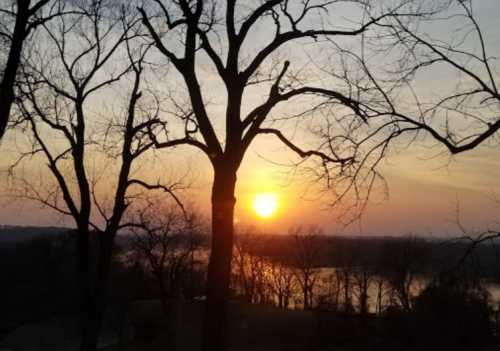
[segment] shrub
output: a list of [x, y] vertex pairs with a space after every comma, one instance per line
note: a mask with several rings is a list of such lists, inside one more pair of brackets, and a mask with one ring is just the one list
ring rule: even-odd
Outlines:
[[489, 298], [488, 292], [479, 285], [472, 285], [457, 279], [450, 278], [431, 283], [416, 299], [413, 312], [415, 329], [414, 336], [424, 341], [435, 343], [473, 344], [477, 345], [486, 341], [491, 337]]

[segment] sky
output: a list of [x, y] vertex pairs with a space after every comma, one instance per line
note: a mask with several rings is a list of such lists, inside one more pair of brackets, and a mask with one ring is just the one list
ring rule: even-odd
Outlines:
[[[328, 194], [318, 197], [313, 190], [308, 190], [300, 176], [292, 177], [288, 169], [278, 169], [265, 164], [256, 167], [256, 164], [268, 162], [263, 159], [248, 163], [240, 173], [241, 181], [239, 188], [239, 206], [240, 216], [265, 231], [279, 231], [286, 232], [289, 227], [299, 225], [306, 227], [320, 223], [325, 233], [341, 235], [389, 235], [393, 236], [411, 234], [442, 237], [455, 236], [461, 233], [457, 224], [460, 223], [468, 232], [473, 233], [490, 228], [498, 228], [500, 207], [496, 196], [500, 195], [500, 162], [496, 151], [482, 148], [454, 157], [451, 161], [449, 155], [429, 160], [429, 151], [416, 147], [403, 154], [389, 156], [383, 163], [380, 168], [387, 181], [389, 189], [388, 197], [374, 196], [360, 220], [347, 227], [337, 220], [338, 210], [328, 207]], [[244, 214], [251, 213], [251, 201], [253, 193], [275, 191], [281, 200], [276, 216], [265, 221], [249, 218]], [[269, 184], [266, 188], [256, 184]], [[256, 183], [247, 179], [259, 179]], [[254, 157], [259, 158], [257, 152]]]
[[[438, 146], [429, 149], [430, 141], [426, 140], [398, 153], [392, 151], [379, 167], [389, 186], [388, 197], [374, 196], [360, 219], [346, 227], [338, 221], [338, 209], [328, 207], [328, 194], [319, 194], [315, 185], [293, 168], [284, 165], [298, 159], [269, 137], [262, 137], [250, 148], [239, 171], [236, 195], [237, 199], [235, 222], [237, 227], [252, 226], [263, 232], [286, 233], [294, 226], [319, 226], [325, 234], [370, 236], [375, 235], [389, 235], [393, 236], [411, 234], [436, 237], [448, 237], [460, 235], [458, 222], [471, 233], [493, 228], [500, 228], [500, 162], [498, 145], [484, 145], [472, 151], [452, 157]], [[11, 197], [11, 180], [6, 171], [8, 164], [13, 160], [18, 149], [16, 145], [24, 137], [20, 131], [11, 131], [0, 145], [0, 182], [2, 191], [0, 201], [0, 224], [23, 225], [59, 225], [72, 226], [71, 221], [28, 201]], [[163, 154], [147, 165], [149, 173], [175, 178], [189, 174], [190, 189], [181, 194], [205, 216], [209, 216], [211, 169], [207, 160], [200, 154], [187, 150], [175, 150], [176, 154]], [[492, 51], [500, 55], [500, 40], [498, 35], [500, 3], [494, 0], [478, 1], [477, 11], [483, 27], [489, 35], [487, 39]], [[275, 193], [278, 199], [278, 206], [276, 214], [266, 219], [258, 218], [252, 208], [252, 199], [258, 193]], [[205, 79], [214, 101], [211, 112], [217, 114], [224, 104], [216, 99], [221, 89], [210, 75], [210, 69], [206, 69]], [[44, 178], [46, 165], [38, 160], [28, 166], [28, 173]], [[435, 75], [432, 82], [446, 84], [442, 80], [448, 78]], [[251, 95], [248, 101], [259, 100]]]
[[[250, 226], [264, 232], [286, 234], [292, 227], [299, 226], [305, 227], [318, 226], [327, 234], [340, 235], [373, 236], [387, 235], [394, 236], [412, 234], [430, 237], [451, 237], [461, 234], [457, 224], [458, 220], [471, 233], [500, 226], [498, 214], [500, 209], [496, 196], [500, 196], [500, 162], [496, 150], [482, 148], [456, 156], [451, 161], [449, 156], [428, 160], [429, 152], [417, 147], [407, 153], [388, 157], [381, 167], [381, 172], [386, 178], [389, 188], [388, 199], [373, 198], [360, 220], [346, 227], [337, 220], [337, 210], [328, 207], [328, 194], [321, 197], [313, 190], [306, 190], [313, 186], [300, 175], [294, 174], [289, 167], [273, 165], [273, 157], [282, 152], [281, 146], [276, 145], [267, 149], [261, 145], [261, 150], [255, 148], [249, 152], [238, 174], [236, 215], [235, 224], [243, 228]], [[49, 210], [25, 201], [6, 196], [1, 200], [0, 223], [18, 225], [55, 225], [72, 226], [71, 221]], [[200, 155], [193, 155], [184, 159], [185, 164], [181, 169], [191, 168], [190, 182], [193, 188], [183, 195], [189, 201], [194, 200], [194, 207], [208, 217], [209, 211], [211, 178], [208, 162]], [[266, 219], [258, 218], [252, 208], [252, 199], [258, 193], [273, 193], [277, 195], [278, 205], [276, 214]], [[201, 165], [199, 169], [193, 170], [192, 164]]]

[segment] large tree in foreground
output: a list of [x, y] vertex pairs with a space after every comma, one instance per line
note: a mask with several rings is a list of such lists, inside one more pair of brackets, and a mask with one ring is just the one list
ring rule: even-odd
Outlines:
[[[204, 152], [210, 160], [214, 173], [211, 202], [212, 206], [212, 240], [208, 274], [207, 298], [203, 332], [203, 350], [225, 350], [225, 330], [234, 230], [233, 226], [237, 172], [248, 149], [258, 136], [265, 134], [273, 136], [301, 158], [317, 158], [321, 164], [331, 164], [330, 175], [340, 175], [346, 180], [351, 179], [355, 150], [331, 148], [328, 154], [314, 149], [309, 150], [288, 135], [286, 129], [266, 125], [274, 108], [301, 96], [308, 96], [317, 103], [328, 102], [352, 111], [352, 119], [362, 121], [362, 113], [354, 97], [332, 89], [326, 89], [318, 84], [310, 85], [298, 79], [298, 69], [293, 71], [294, 60], [282, 60], [278, 55], [284, 55], [283, 47], [298, 43], [314, 46], [327, 38], [340, 41], [360, 35], [386, 17], [396, 16], [401, 7], [372, 9], [365, 1], [302, 1], [272, 0], [263, 2], [183, 0], [175, 1], [152, 0], [147, 7], [139, 9], [145, 26], [164, 61], [172, 63], [187, 91], [190, 112], [183, 115], [186, 123], [185, 135], [174, 139], [171, 134], [155, 137], [156, 147], [164, 148], [180, 145], [191, 145]], [[202, 88], [213, 81], [213, 75], [203, 72], [201, 66], [209, 62], [224, 88], [225, 100], [221, 117], [207, 108], [206, 90]], [[244, 98], [257, 86], [261, 91], [268, 91], [260, 104], [253, 105]], [[353, 22], [333, 25], [331, 14], [336, 14], [340, 22], [346, 8], [355, 13]], [[301, 59], [297, 59], [300, 66], [305, 62]]]
[[[173, 194], [170, 188], [159, 183], [149, 184], [147, 176], [139, 174], [135, 165], [154, 144], [148, 136], [148, 130], [155, 129], [159, 121], [140, 104], [151, 95], [143, 92], [144, 84], [142, 77], [146, 69], [145, 58], [149, 46], [136, 39], [140, 36], [136, 10], [132, 13], [115, 1], [95, 1], [79, 0], [70, 4], [60, 0], [57, 5], [70, 11], [72, 15], [60, 16], [56, 20], [44, 24], [31, 51], [32, 55], [24, 64], [19, 86], [24, 98], [18, 101], [20, 113], [18, 123], [29, 143], [11, 169], [22, 185], [18, 196], [34, 200], [70, 219], [75, 226], [78, 284], [81, 301], [81, 351], [96, 351], [106, 303], [109, 275], [115, 238], [118, 232], [129, 225], [136, 225], [125, 220], [127, 211], [141, 196], [142, 192], [155, 189]], [[28, 159], [32, 162], [37, 159], [48, 166], [40, 180], [33, 179], [33, 174], [24, 175], [18, 167]], [[124, 95], [117, 95], [118, 88]]]

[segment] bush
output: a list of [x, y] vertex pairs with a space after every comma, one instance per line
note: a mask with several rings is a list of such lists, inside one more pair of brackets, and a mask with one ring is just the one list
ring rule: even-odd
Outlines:
[[449, 279], [432, 283], [416, 298], [414, 308], [414, 318], [415, 336], [425, 342], [453, 344], [478, 344], [486, 342], [491, 336], [490, 312], [489, 303], [489, 294], [483, 287], [470, 285], [458, 279]]

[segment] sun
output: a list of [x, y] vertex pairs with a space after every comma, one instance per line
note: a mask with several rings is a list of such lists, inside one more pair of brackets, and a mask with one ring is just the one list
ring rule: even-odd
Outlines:
[[255, 195], [252, 202], [252, 206], [256, 214], [260, 217], [264, 218], [268, 218], [272, 216], [276, 211], [278, 207], [278, 201], [276, 193], [261, 193]]

